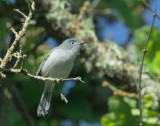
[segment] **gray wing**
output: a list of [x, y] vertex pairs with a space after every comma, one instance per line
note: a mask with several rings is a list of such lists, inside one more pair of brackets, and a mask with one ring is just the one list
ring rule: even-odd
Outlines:
[[46, 61], [50, 55], [55, 49], [54, 47], [46, 56], [42, 62], [41, 63], [36, 73], [36, 76], [41, 75], [41, 70]]

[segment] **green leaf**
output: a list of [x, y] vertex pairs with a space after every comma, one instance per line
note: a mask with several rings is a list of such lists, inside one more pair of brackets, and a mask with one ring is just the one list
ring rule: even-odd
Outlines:
[[145, 107], [148, 108], [152, 107], [152, 106], [154, 103], [154, 99], [152, 95], [150, 94], [146, 94], [144, 95]]
[[105, 115], [101, 118], [101, 124], [104, 126], [123, 126], [121, 125], [126, 126], [136, 126], [138, 124], [133, 117], [131, 113], [131, 108], [130, 106], [131, 104], [131, 106], [135, 104], [134, 101], [130, 100], [134, 103], [130, 104], [130, 105], [127, 103], [130, 99], [126, 99], [125, 97], [125, 101], [123, 97], [113, 96], [109, 98], [108, 104], [110, 112]]
[[157, 116], [158, 118], [158, 111], [156, 110], [149, 110], [148, 113], [149, 116]]
[[137, 100], [136, 100], [132, 98], [124, 97], [124, 101], [131, 107], [133, 108], [137, 107]]
[[102, 126], [121, 126], [123, 123], [123, 121], [119, 121], [121, 120], [117, 121], [117, 117], [115, 113], [108, 113], [110, 114], [106, 114], [106, 115], [102, 117], [101, 122]]
[[131, 109], [131, 112], [133, 116], [139, 116], [140, 114], [139, 109], [138, 108], [135, 108]]
[[142, 55], [142, 51], [144, 47], [145, 41], [146, 43], [147, 38], [150, 28], [151, 27], [145, 26], [140, 28], [139, 28], [135, 30], [134, 35], [135, 39], [136, 39], [134, 43], [133, 44], [135, 45], [136, 49], [140, 56]]
[[123, 101], [123, 97], [112, 96], [114, 97], [110, 98], [108, 102], [109, 110], [115, 112], [116, 114], [120, 114], [123, 113], [127, 116], [131, 116], [130, 108], [128, 104]]
[[159, 117], [151, 117], [147, 118], [143, 118], [143, 121], [148, 124], [154, 125], [157, 124], [158, 118]]

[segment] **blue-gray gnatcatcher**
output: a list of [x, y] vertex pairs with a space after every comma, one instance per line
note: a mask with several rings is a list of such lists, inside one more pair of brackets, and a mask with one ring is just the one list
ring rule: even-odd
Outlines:
[[[87, 42], [83, 42], [81, 43], [74, 39], [66, 39], [62, 44], [57, 47], [53, 48], [47, 55], [41, 63], [37, 71], [36, 75], [49, 76], [49, 77], [58, 78], [67, 78], [72, 69], [73, 65], [74, 65], [74, 61], [81, 47], [81, 45]], [[45, 85], [43, 93], [41, 97], [40, 103], [37, 110], [37, 116], [45, 116], [48, 114], [48, 110], [49, 110], [52, 93], [52, 91], [55, 85], [55, 82], [49, 81], [45, 81]]]

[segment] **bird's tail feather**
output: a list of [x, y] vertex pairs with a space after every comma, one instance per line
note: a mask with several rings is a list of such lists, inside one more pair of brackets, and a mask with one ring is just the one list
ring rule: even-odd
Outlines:
[[53, 90], [55, 84], [52, 82], [53, 83], [49, 82], [47, 82], [46, 81], [45, 86], [43, 93], [41, 97], [40, 103], [37, 110], [37, 116], [47, 116], [50, 105], [51, 98], [52, 94], [52, 90]]

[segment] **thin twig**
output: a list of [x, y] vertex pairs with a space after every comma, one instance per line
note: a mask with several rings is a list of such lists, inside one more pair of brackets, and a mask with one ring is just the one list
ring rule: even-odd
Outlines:
[[104, 81], [103, 81], [102, 85], [103, 87], [107, 87], [111, 89], [112, 90], [114, 95], [116, 95], [126, 97], [134, 98], [138, 99], [138, 94], [134, 93], [127, 92], [117, 88], [109, 83], [110, 82]]
[[18, 9], [14, 9], [15, 12], [16, 10], [16, 12], [21, 14], [26, 20], [27, 16]]
[[17, 69], [9, 68], [11, 69], [3, 68], [0, 67], [0, 71], [12, 73], [20, 73], [35, 79], [46, 81], [54, 81], [58, 83], [60, 83], [62, 81], [74, 80], [79, 81], [83, 83], [86, 83], [80, 78], [82, 77], [70, 78], [65, 78], [67, 79], [59, 78], [55, 78], [40, 76], [38, 76], [30, 74], [26, 69]]
[[[11, 60], [13, 51], [14, 51], [15, 47], [22, 36], [25, 34], [27, 26], [28, 26], [32, 17], [33, 13], [33, 12], [35, 9], [35, 2], [33, 1], [31, 6], [32, 10], [31, 9], [27, 17], [26, 18], [22, 28], [23, 29], [18, 32], [15, 32], [17, 31], [13, 28], [11, 28], [12, 32], [15, 34], [15, 39], [12, 44], [10, 48], [8, 50], [0, 65], [0, 67], [5, 68], [5, 67], [10, 60]], [[2, 78], [4, 78], [7, 76], [1, 72], [3, 71], [0, 71], [0, 74]], [[22, 16], [26, 15], [21, 12], [17, 10], [16, 11], [18, 12], [22, 15], [24, 15]]]
[[157, 16], [157, 12], [156, 14], [155, 12], [146, 1], [147, 0], [142, 0], [142, 1], [147, 8], [152, 12], [152, 14], [155, 13], [155, 16], [160, 20], [160, 16], [158, 14]]
[[83, 5], [80, 9], [80, 12], [77, 18], [77, 22], [81, 22], [79, 21], [83, 19], [82, 18], [84, 15], [87, 9], [87, 8], [90, 4], [89, 0], [86, 0]]
[[23, 60], [23, 56], [21, 56], [22, 54], [22, 45], [20, 44], [19, 56], [17, 55], [16, 59], [17, 57], [17, 59], [13, 67], [14, 68], [16, 68], [19, 63], [21, 60], [22, 58]]
[[81, 21], [85, 13], [86, 11], [87, 13], [87, 9], [90, 4], [90, 1], [88, 0], [86, 0], [83, 5], [80, 9], [80, 11], [75, 22], [74, 23], [74, 29], [73, 27], [72, 32], [76, 33], [77, 35], [81, 26]]
[[152, 23], [148, 36], [147, 40], [145, 44], [142, 57], [141, 62], [139, 73], [139, 78], [138, 93], [139, 106], [140, 114], [140, 124], [138, 125], [143, 126], [142, 115], [142, 99], [141, 92], [142, 88], [141, 83], [141, 78], [143, 66], [144, 59], [145, 55], [147, 52], [147, 47], [150, 37], [154, 24], [156, 15], [156, 8], [155, 11], [153, 13], [153, 18]]
[[68, 102], [68, 101], [66, 97], [61, 93], [60, 92], [61, 99], [65, 101], [67, 104]]

